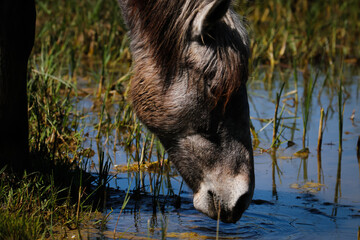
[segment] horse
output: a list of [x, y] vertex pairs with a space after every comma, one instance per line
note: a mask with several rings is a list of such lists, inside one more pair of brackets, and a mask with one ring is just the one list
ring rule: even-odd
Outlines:
[[186, 183], [193, 190], [193, 204], [196, 209], [214, 219], [219, 219], [226, 223], [236, 223], [251, 203], [255, 184], [253, 152], [250, 131], [249, 108], [246, 86], [248, 77], [249, 39], [244, 23], [232, 8], [230, 0], [118, 0], [130, 39], [130, 46], [133, 58], [133, 74], [130, 85], [130, 98], [137, 116], [144, 125], [157, 136], [165, 148], [171, 161]]

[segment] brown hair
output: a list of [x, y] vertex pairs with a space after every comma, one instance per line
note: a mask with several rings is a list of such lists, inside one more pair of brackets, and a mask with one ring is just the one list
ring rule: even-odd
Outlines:
[[[224, 99], [225, 106], [229, 100], [233, 92], [237, 90], [241, 85], [246, 82], [248, 75], [248, 59], [249, 55], [247, 34], [242, 24], [229, 9], [230, 0], [216, 0], [210, 1], [188, 0], [120, 0], [120, 5], [122, 6], [126, 21], [129, 27], [131, 38], [138, 42], [131, 48], [140, 48], [144, 51], [149, 51], [153, 61], [157, 66], [157, 70], [165, 81], [165, 87], [170, 85], [175, 75], [180, 74], [188, 68], [194, 68], [194, 64], [198, 66], [201, 78], [210, 86], [210, 93], [213, 97], [215, 104], [220, 100]], [[199, 19], [199, 15], [208, 8], [209, 2], [216, 2], [222, 9], [216, 10], [223, 13], [218, 14], [214, 11], [210, 13], [206, 16], [204, 21], [209, 21], [206, 31], [201, 32], [197, 37], [193, 30], [194, 25]], [[199, 46], [207, 48], [206, 55], [202, 56], [201, 66], [196, 62], [199, 58], [196, 52], [191, 52], [190, 45], [192, 41], [197, 41]], [[212, 23], [210, 18], [216, 18]]]

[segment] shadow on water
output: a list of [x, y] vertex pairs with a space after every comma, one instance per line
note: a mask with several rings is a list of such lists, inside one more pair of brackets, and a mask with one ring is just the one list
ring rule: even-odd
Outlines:
[[[255, 194], [251, 205], [237, 224], [220, 224], [217, 233], [217, 223], [194, 209], [192, 201], [192, 192], [184, 183], [173, 167], [166, 159], [166, 154], [152, 134], [142, 130], [141, 122], [131, 126], [125, 122], [131, 120], [129, 109], [118, 103], [113, 105], [107, 120], [103, 122], [101, 128], [106, 128], [106, 122], [116, 121], [122, 113], [123, 122], [115, 124], [118, 128], [102, 133], [96, 141], [98, 117], [90, 112], [94, 104], [91, 99], [82, 99], [76, 107], [89, 114], [83, 119], [88, 139], [83, 147], [95, 149], [89, 167], [94, 174], [102, 175], [101, 161], [108, 160], [111, 165], [106, 165], [110, 170], [109, 176], [102, 177], [106, 187], [107, 196], [104, 206], [104, 215], [109, 214], [106, 230], [85, 230], [83, 235], [90, 238], [111, 239], [115, 238], [130, 239], [157, 239], [161, 238], [174, 239], [216, 239], [217, 234], [220, 239], [307, 239], [311, 238], [342, 239], [355, 239], [359, 232], [360, 209], [360, 108], [360, 102], [358, 90], [359, 77], [353, 75], [349, 84], [345, 86], [347, 98], [344, 111], [344, 124], [343, 151], [338, 152], [338, 121], [334, 95], [331, 88], [315, 88], [309, 107], [309, 122], [303, 126], [300, 119], [305, 109], [297, 105], [304, 97], [307, 86], [296, 82], [291, 78], [286, 83], [280, 104], [283, 109], [280, 118], [279, 147], [271, 149], [272, 135], [271, 122], [275, 107], [273, 100], [276, 92], [280, 88], [275, 82], [271, 88], [265, 82], [252, 80], [249, 85], [249, 91], [252, 121], [258, 138], [254, 147], [256, 183]], [[321, 108], [327, 109], [322, 150], [317, 152], [318, 128]], [[319, 75], [318, 84], [326, 85], [327, 76]], [[286, 73], [278, 72], [274, 73], [273, 77], [280, 77]], [[305, 138], [302, 131], [305, 125], [307, 132]], [[303, 152], [305, 145], [308, 151]], [[96, 142], [96, 149], [92, 146]]]

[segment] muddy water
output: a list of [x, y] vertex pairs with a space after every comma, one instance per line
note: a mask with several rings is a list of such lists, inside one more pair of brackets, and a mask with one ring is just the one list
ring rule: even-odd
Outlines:
[[[274, 99], [281, 86], [277, 83], [270, 88], [268, 84], [254, 79], [248, 84], [252, 122], [259, 136], [259, 143], [254, 145], [256, 185], [253, 202], [237, 224], [218, 223], [195, 210], [192, 204], [192, 192], [183, 182], [174, 169], [170, 173], [162, 174], [143, 171], [134, 171], [127, 173], [118, 173], [112, 171], [114, 177], [110, 182], [110, 193], [105, 214], [111, 212], [106, 231], [91, 232], [90, 238], [113, 239], [113, 232], [116, 228], [116, 238], [147, 239], [157, 239], [165, 237], [169, 239], [215, 239], [218, 234], [219, 239], [357, 239], [360, 223], [360, 164], [355, 150], [360, 132], [360, 77], [348, 74], [344, 88], [345, 110], [344, 108], [343, 150], [340, 154], [338, 149], [339, 141], [338, 99], [336, 90], [322, 86], [327, 77], [320, 75], [314, 91], [310, 111], [308, 131], [305, 145], [310, 151], [308, 156], [296, 157], [295, 153], [303, 148], [302, 137], [303, 124], [301, 104], [294, 105], [294, 99], [304, 99], [304, 80], [300, 73], [298, 87], [291, 76], [285, 86], [281, 106], [285, 105], [283, 126], [290, 127], [283, 130], [281, 139], [283, 143], [276, 152], [268, 152], [272, 136], [272, 124], [266, 127], [266, 119], [273, 118], [275, 106]], [[115, 153], [111, 135], [101, 143], [106, 156], [116, 165], [126, 164], [130, 154], [125, 152], [121, 144], [117, 144]], [[321, 154], [317, 153], [317, 140], [321, 106], [328, 112]], [[91, 140], [96, 134], [92, 127], [97, 117], [92, 115], [90, 110], [84, 131], [89, 133], [89, 139], [85, 145], [92, 146], [96, 153], [92, 159], [97, 165], [98, 153], [95, 146], [95, 140]], [[78, 103], [78, 109], [89, 111], [92, 104], [89, 99], [84, 99]], [[130, 199], [125, 208], [121, 210], [128, 188]], [[273, 77], [282, 79], [282, 72]], [[289, 141], [296, 145], [288, 146]], [[356, 114], [351, 118], [354, 110]]]

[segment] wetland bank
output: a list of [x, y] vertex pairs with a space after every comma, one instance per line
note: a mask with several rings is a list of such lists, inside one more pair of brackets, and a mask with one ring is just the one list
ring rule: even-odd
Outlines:
[[[128, 37], [116, 1], [47, 1], [37, 0], [36, 41], [30, 61], [28, 88], [31, 151], [36, 157], [59, 163], [70, 162], [92, 174], [90, 187], [81, 183], [80, 178], [73, 177], [73, 183], [57, 184], [65, 179], [54, 177], [28, 175], [16, 186], [2, 176], [1, 213], [2, 219], [13, 219], [13, 226], [1, 222], [0, 232], [3, 234], [14, 226], [24, 226], [24, 233], [17, 228], [18, 234], [28, 234], [29, 238], [111, 238], [228, 239], [248, 238], [253, 239], [311, 238], [354, 239], [359, 234], [360, 200], [360, 169], [357, 147], [360, 130], [360, 100], [359, 45], [357, 41], [360, 33], [359, 8], [357, 1], [330, 1], [325, 7], [322, 1], [269, 1], [265, 3], [258, 1], [236, 1], [235, 8], [248, 20], [251, 40], [250, 78], [247, 85], [249, 98], [255, 163], [256, 187], [252, 204], [237, 224], [219, 224], [193, 209], [191, 192], [168, 161], [166, 153], [159, 142], [136, 118], [128, 101], [128, 86], [131, 76], [131, 56]], [[324, 109], [322, 149], [318, 155], [317, 149], [321, 108]], [[87, 200], [96, 201], [92, 194], [95, 189], [107, 197], [97, 203], [97, 212]], [[18, 225], [14, 219], [27, 219], [35, 224]], [[25, 208], [21, 199], [27, 199], [31, 203]], [[50, 180], [39, 181], [36, 177]], [[338, 150], [342, 141], [342, 151]], [[21, 192], [29, 192], [25, 197]]]

